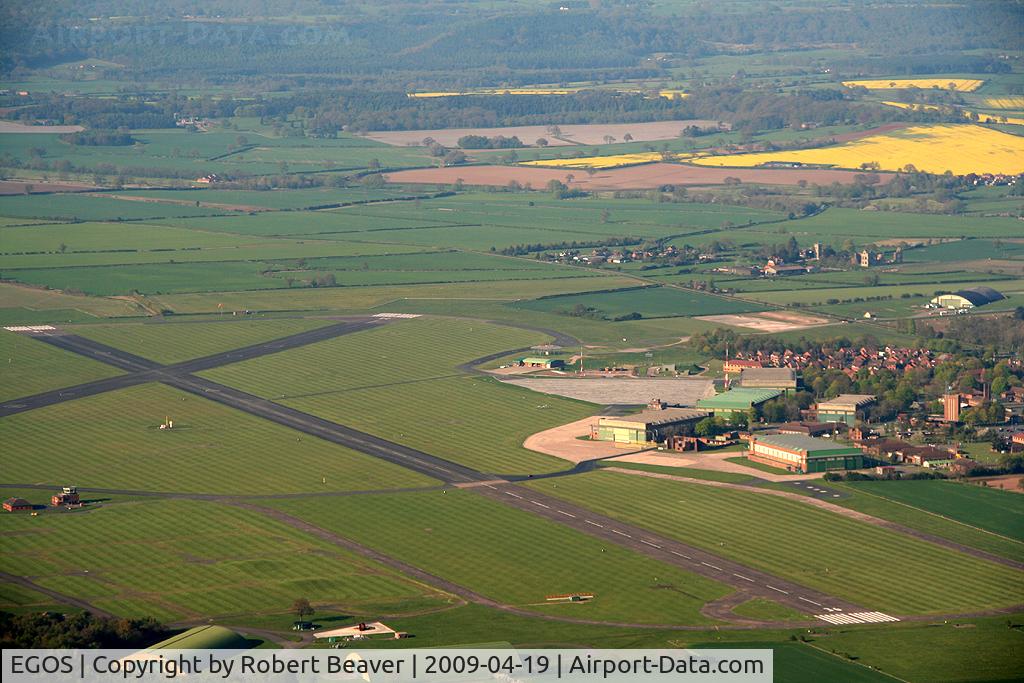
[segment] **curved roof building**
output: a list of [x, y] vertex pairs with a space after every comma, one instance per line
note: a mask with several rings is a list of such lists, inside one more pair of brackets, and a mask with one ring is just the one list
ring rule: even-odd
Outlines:
[[930, 303], [946, 308], [971, 308], [985, 305], [997, 301], [1005, 299], [1004, 295], [989, 287], [983, 286], [969, 288], [960, 290], [953, 293], [940, 295], [932, 299]]

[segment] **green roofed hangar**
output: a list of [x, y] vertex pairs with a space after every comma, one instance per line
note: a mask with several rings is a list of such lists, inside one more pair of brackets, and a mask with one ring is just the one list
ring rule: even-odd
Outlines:
[[712, 411], [716, 417], [720, 416], [729, 419], [739, 414], [744, 414], [757, 409], [769, 400], [779, 397], [782, 393], [780, 389], [760, 388], [735, 388], [715, 396], [698, 400], [697, 407], [703, 409]]
[[751, 435], [748, 451], [748, 458], [753, 461], [794, 472], [811, 473], [834, 470], [859, 469], [864, 466], [864, 454], [859, 448], [799, 434], [771, 434], [769, 435]]

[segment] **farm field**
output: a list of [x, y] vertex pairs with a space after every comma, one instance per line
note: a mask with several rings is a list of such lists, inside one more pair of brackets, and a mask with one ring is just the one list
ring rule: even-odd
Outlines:
[[980, 79], [950, 78], [931, 78], [860, 80], [844, 81], [843, 85], [849, 87], [863, 87], [869, 89], [905, 89], [909, 88], [926, 89], [936, 88], [954, 90], [962, 92], [971, 92], [978, 89], [985, 82]]
[[[70, 480], [83, 487], [227, 494], [258, 494], [382, 489], [433, 485], [434, 481], [399, 467], [162, 385], [145, 384], [0, 418], [0, 437], [7, 446], [0, 460], [7, 481], [64, 485]], [[173, 430], [157, 429], [167, 417], [176, 423]]]
[[595, 169], [607, 169], [663, 161], [663, 155], [659, 152], [645, 152], [643, 153], [628, 153], [604, 156], [577, 157], [558, 159], [549, 159], [534, 161], [523, 161], [521, 165], [556, 168]]
[[[845, 598], [874, 609], [897, 614], [924, 614], [1020, 604], [1022, 596], [1020, 572], [788, 500], [730, 490], [600, 472], [560, 479], [556, 487], [547, 482], [532, 482], [529, 486], [661, 533]], [[895, 570], [901, 575], [916, 575], [918, 581], [901, 584], [898, 593], [881, 584], [862, 582], [858, 577], [883, 575]], [[966, 580], [957, 590], [935, 590], [934, 586], [952, 570]], [[750, 520], [766, 520], [763, 526]]]
[[6, 572], [32, 576], [37, 585], [84, 598], [96, 606], [124, 617], [154, 616], [164, 621], [287, 611], [298, 594], [306, 595], [318, 609], [373, 610], [402, 609], [402, 604], [413, 600], [432, 606], [444, 605], [447, 598], [386, 568], [252, 511], [209, 502], [173, 500], [119, 503], [116, 498], [87, 513], [27, 515], [4, 515], [0, 522], [0, 568]]
[[4, 361], [0, 367], [0, 400], [6, 400], [48, 391], [121, 374], [114, 367], [61, 350], [22, 334], [0, 330], [0, 360]]
[[[847, 237], [857, 242], [869, 243], [886, 239], [913, 238], [921, 240], [971, 236], [976, 238], [987, 237], [1013, 237], [1019, 235], [1021, 222], [1013, 218], [999, 217], [932, 215], [899, 212], [871, 211], [833, 207], [811, 217], [785, 223], [786, 235], [766, 235], [765, 239], [781, 242], [793, 234], [801, 243], [821, 238], [837, 244]], [[744, 230], [750, 232], [758, 232], [758, 225]], [[909, 256], [912, 250], [908, 250], [905, 255]]]
[[[466, 135], [518, 137], [525, 145], [533, 145], [537, 139], [544, 138], [550, 146], [585, 145], [595, 145], [603, 143], [606, 135], [621, 139], [628, 134], [637, 142], [672, 140], [678, 138], [682, 130], [688, 126], [707, 127], [717, 126], [717, 122], [706, 120], [676, 120], [651, 122], [561, 125], [559, 136], [553, 135], [546, 125], [503, 127], [458, 128], [426, 130], [380, 131], [366, 133], [367, 138], [396, 146], [421, 145], [423, 140], [428, 137], [445, 146], [457, 146], [458, 139]], [[466, 150], [475, 153], [480, 150]]]
[[193, 321], [184, 322], [128, 323], [100, 325], [78, 325], [67, 329], [73, 333], [163, 364], [171, 364], [288, 336], [328, 325], [333, 321], [301, 318], [250, 320], [237, 320], [229, 317], [223, 320], [205, 322]]
[[492, 378], [462, 374], [455, 366], [490, 353], [524, 347], [548, 341], [548, 335], [475, 321], [423, 319], [406, 321], [293, 350], [202, 372], [203, 376], [307, 412], [488, 472], [504, 473], [557, 471], [565, 466], [561, 461], [523, 449], [521, 443], [533, 432], [587, 416], [595, 410], [591, 405], [507, 386]]
[[67, 219], [86, 221], [97, 221], [114, 219], [131, 220], [158, 218], [215, 215], [223, 212], [215, 208], [163, 203], [119, 200], [108, 197], [94, 196], [89, 193], [48, 195], [44, 201], [29, 195], [0, 196], [0, 215], [11, 217], [32, 218]]
[[[703, 603], [731, 593], [731, 589], [719, 583], [642, 556], [543, 519], [458, 489], [394, 496], [378, 496], [329, 500], [309, 498], [271, 502], [272, 506], [336, 532], [499, 601], [547, 614], [585, 619], [650, 623], [703, 624], [710, 621], [698, 612]], [[545, 596], [575, 591], [594, 591], [596, 599], [582, 604], [545, 604]], [[524, 548], [530, 548], [531, 562], [520, 562]], [[374, 514], [359, 514], [370, 507]]]
[[850, 488], [950, 519], [1024, 543], [1024, 497], [1009, 492], [944, 481], [878, 482], [850, 482]]
[[852, 169], [867, 163], [878, 163], [881, 170], [895, 171], [911, 165], [920, 170], [940, 175], [948, 170], [955, 174], [984, 173], [1018, 174], [1024, 171], [1024, 138], [980, 126], [965, 124], [943, 124], [914, 126], [885, 134], [864, 138], [838, 146], [813, 149], [703, 157], [692, 160], [696, 165], [731, 167], [754, 167], [771, 162], [821, 165]]
[[718, 185], [731, 183], [735, 179], [749, 183], [796, 186], [802, 181], [819, 184], [852, 183], [859, 172], [827, 169], [776, 169], [748, 168], [741, 170], [658, 162], [602, 171], [593, 175], [574, 173], [570, 182], [566, 170], [523, 166], [479, 166], [428, 168], [397, 171], [385, 174], [389, 182], [403, 184], [453, 184], [461, 180], [469, 186], [506, 186], [511, 182], [537, 189], [545, 188], [552, 179], [565, 183], [570, 187], [593, 191], [658, 188], [667, 185]]
[[387, 188], [380, 189], [360, 188], [308, 189], [268, 190], [263, 191], [204, 189], [170, 190], [123, 190], [116, 192], [118, 196], [176, 202], [200, 202], [206, 205], [220, 205], [242, 207], [257, 207], [273, 210], [293, 210], [342, 203], [388, 200], [410, 196], [399, 189]]
[[711, 314], [738, 313], [762, 310], [758, 305], [733, 299], [710, 295], [695, 291], [664, 287], [630, 289], [608, 292], [596, 292], [559, 296], [518, 303], [518, 307], [534, 310], [571, 313], [579, 306], [595, 309], [601, 315], [612, 318], [638, 313], [647, 318], [707, 315]]

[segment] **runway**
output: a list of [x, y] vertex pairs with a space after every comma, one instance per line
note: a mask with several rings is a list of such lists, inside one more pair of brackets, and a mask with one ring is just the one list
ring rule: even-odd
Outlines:
[[[167, 366], [75, 335], [56, 331], [32, 334], [35, 338], [62, 349], [123, 369], [124, 375], [0, 403], [0, 417], [139, 384], [156, 381], [295, 430], [386, 461], [467, 490], [600, 539], [737, 588], [749, 594], [773, 600], [806, 613], [820, 611], [828, 615], [856, 612], [867, 613], [862, 607], [741, 564], [703, 550], [593, 512], [563, 500], [516, 485], [515, 481], [528, 480], [529, 474], [498, 477], [351, 428], [191, 374], [197, 372], [318, 342], [390, 322], [388, 318], [354, 317], [343, 322], [290, 336]], [[592, 469], [594, 463], [582, 463], [574, 468], [536, 478], [569, 476]]]

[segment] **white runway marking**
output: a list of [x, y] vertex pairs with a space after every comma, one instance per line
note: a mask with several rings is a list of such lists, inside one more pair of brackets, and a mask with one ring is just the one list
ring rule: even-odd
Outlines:
[[641, 542], [647, 545], [661, 550], [662, 546], [653, 543], [646, 540], [641, 540]]
[[561, 510], [557, 510], [558, 513], [567, 516], [571, 518], [576, 518], [576, 516], [570, 513]]

